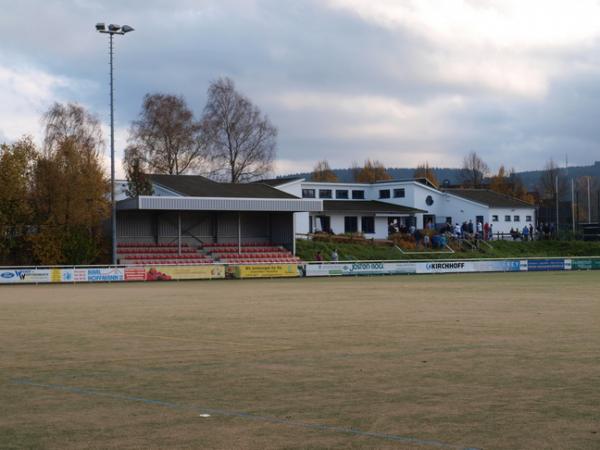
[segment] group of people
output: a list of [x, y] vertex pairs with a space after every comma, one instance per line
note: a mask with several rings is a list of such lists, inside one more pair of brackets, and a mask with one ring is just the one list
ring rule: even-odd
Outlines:
[[483, 223], [478, 220], [475, 225], [472, 220], [467, 221], [463, 221], [462, 225], [456, 223], [453, 228], [451, 224], [446, 224], [447, 232], [457, 239], [462, 239], [460, 238], [468, 239], [491, 240], [493, 235], [493, 225], [487, 222]]
[[[339, 260], [339, 254], [337, 249], [333, 249], [330, 255], [330, 261], [333, 262], [338, 262]], [[315, 261], [321, 262], [325, 260], [321, 251], [317, 251], [315, 255]]]

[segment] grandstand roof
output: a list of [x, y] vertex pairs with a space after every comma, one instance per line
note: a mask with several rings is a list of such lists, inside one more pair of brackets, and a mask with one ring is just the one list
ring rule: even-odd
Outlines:
[[534, 206], [522, 200], [487, 189], [445, 189], [442, 191], [491, 207], [502, 208], [533, 208]]
[[323, 200], [323, 211], [365, 212], [378, 213], [401, 214], [408, 214], [423, 213], [427, 211], [414, 208], [379, 201], [359, 200]]
[[148, 175], [151, 182], [183, 196], [192, 197], [231, 198], [256, 198], [279, 199], [297, 199], [298, 197], [282, 191], [264, 183], [219, 183], [202, 176], [194, 175]]

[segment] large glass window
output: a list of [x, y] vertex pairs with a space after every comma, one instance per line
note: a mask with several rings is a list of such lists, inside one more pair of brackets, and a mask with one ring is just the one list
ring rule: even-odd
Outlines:
[[348, 199], [348, 190], [336, 190], [336, 199]]
[[405, 189], [403, 188], [398, 188], [393, 190], [393, 194], [394, 198], [404, 198], [405, 196]]
[[390, 190], [388, 189], [382, 189], [384, 190], [379, 190], [379, 198], [382, 199], [389, 199], [390, 197]]
[[362, 190], [352, 190], [352, 199], [360, 200], [365, 199], [365, 192]]
[[332, 197], [332, 190], [330, 189], [320, 189], [319, 192], [319, 198], [324, 199], [331, 199]]
[[375, 226], [374, 217], [370, 216], [364, 216], [361, 218], [361, 222], [362, 232], [366, 234], [374, 234], [375, 232]]
[[344, 229], [345, 233], [354, 233], [358, 231], [358, 221], [356, 216], [346, 216], [344, 219], [344, 224], [345, 228]]
[[505, 222], [510, 222], [511, 220], [511, 216], [509, 215], [505, 215]]
[[302, 189], [302, 197], [305, 198], [315, 198], [315, 189]]
[[519, 215], [515, 215], [514, 218], [514, 222], [520, 222], [520, 217]]

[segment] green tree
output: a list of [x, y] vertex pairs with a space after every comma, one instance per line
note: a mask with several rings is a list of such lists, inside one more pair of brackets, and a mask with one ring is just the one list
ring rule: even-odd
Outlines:
[[0, 146], [0, 260], [8, 264], [13, 263], [26, 263], [28, 252], [26, 237], [33, 223], [33, 218], [31, 204], [31, 171], [38, 152], [31, 138], [25, 137], [10, 145], [4, 144]]

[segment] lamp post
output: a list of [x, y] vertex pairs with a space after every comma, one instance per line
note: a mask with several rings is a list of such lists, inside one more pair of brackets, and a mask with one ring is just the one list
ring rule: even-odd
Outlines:
[[115, 151], [114, 146], [114, 100], [113, 77], [113, 39], [114, 35], [123, 35], [134, 30], [132, 27], [127, 25], [121, 26], [109, 23], [108, 27], [103, 23], [97, 23], [95, 27], [98, 32], [109, 35], [109, 55], [110, 77], [110, 132], [111, 154], [111, 226], [112, 254], [112, 264], [117, 265], [117, 249], [116, 226], [116, 213], [115, 190], [115, 159], [114, 155]]

